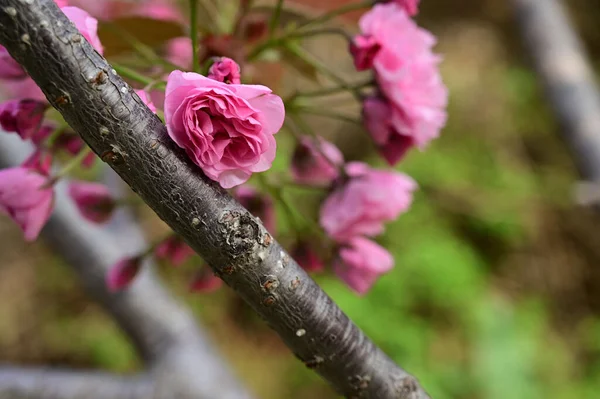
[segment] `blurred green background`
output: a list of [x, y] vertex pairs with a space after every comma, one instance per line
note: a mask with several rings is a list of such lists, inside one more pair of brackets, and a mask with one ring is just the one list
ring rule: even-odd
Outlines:
[[[413, 151], [398, 168], [413, 176], [421, 186], [410, 211], [391, 224], [380, 241], [395, 255], [396, 267], [365, 296], [359, 298], [335, 278], [324, 274], [315, 278], [361, 328], [396, 361], [419, 378], [433, 398], [531, 399], [597, 398], [600, 386], [600, 217], [593, 211], [573, 204], [573, 187], [578, 179], [569, 151], [559, 135], [559, 127], [548, 108], [519, 41], [508, 2], [493, 0], [453, 2], [442, 0], [423, 0], [419, 23], [439, 36], [437, 51], [445, 54], [442, 72], [450, 91], [449, 121], [440, 138], [424, 152]], [[0, 353], [4, 362], [102, 368], [129, 373], [139, 368], [141, 363], [125, 336], [103, 311], [87, 297], [73, 275], [43, 243], [25, 245], [17, 228], [4, 218], [0, 219]], [[336, 395], [313, 373], [298, 362], [261, 320], [227, 288], [208, 295], [189, 295], [179, 269], [163, 269], [165, 280], [194, 311], [242, 379], [260, 398], [332, 398]], [[600, 60], [600, 4], [595, 0], [570, 0], [569, 7], [597, 66]], [[361, 153], [361, 142], [346, 139], [355, 127], [336, 126], [339, 130], [327, 136], [341, 145], [349, 157], [379, 162], [372, 153]], [[280, 148], [275, 170], [287, 169], [289, 144], [284, 133], [278, 137]], [[311, 124], [328, 132], [331, 126], [316, 118]], [[286, 235], [285, 217], [281, 217], [280, 234]], [[158, 222], [151, 219], [145, 223], [151, 230]]]

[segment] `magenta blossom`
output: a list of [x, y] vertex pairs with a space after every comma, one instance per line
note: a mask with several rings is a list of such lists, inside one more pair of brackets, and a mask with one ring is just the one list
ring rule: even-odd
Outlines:
[[253, 215], [261, 220], [265, 228], [272, 233], [274, 233], [276, 225], [275, 215], [275, 211], [272, 199], [269, 197], [258, 192], [254, 188], [247, 186], [241, 186], [236, 189], [233, 194], [236, 199]]
[[338, 168], [342, 166], [344, 161], [343, 156], [339, 149], [333, 144], [325, 140], [320, 137], [316, 140], [304, 136], [297, 145], [292, 158], [291, 172], [294, 179], [297, 183], [320, 186], [328, 186], [339, 174]]
[[275, 156], [276, 146], [274, 135], [282, 126], [285, 112], [281, 98], [273, 94], [268, 87], [257, 85], [228, 84], [210, 79], [198, 74], [173, 71], [169, 76], [166, 89], [165, 106], [165, 118], [169, 136], [182, 148], [184, 148], [194, 163], [199, 166], [208, 177], [219, 182], [223, 188], [230, 188], [246, 182], [252, 173], [265, 171], [269, 169]]
[[0, 104], [0, 125], [2, 129], [8, 132], [15, 132], [24, 140], [29, 139], [38, 131], [42, 122], [47, 105], [39, 101], [28, 99], [22, 100], [10, 100]]
[[191, 292], [206, 293], [214, 292], [222, 286], [222, 280], [215, 276], [212, 272], [208, 267], [205, 267], [191, 280], [189, 288]]
[[18, 63], [17, 61], [12, 58], [4, 46], [0, 46], [0, 79], [21, 79], [26, 77], [27, 75], [23, 69]]
[[97, 34], [98, 21], [85, 11], [77, 7], [62, 7], [61, 9], [66, 16], [74, 23], [76, 27], [88, 42], [95, 48], [98, 53], [103, 54], [103, 47]]
[[408, 14], [408, 15], [413, 16], [417, 14], [418, 12], [418, 7], [420, 0], [393, 0], [391, 1], [395, 3], [404, 9]]
[[365, 238], [358, 236], [348, 241], [346, 245], [342, 246], [339, 252], [339, 258], [334, 262], [333, 267], [334, 272], [352, 289], [359, 294], [365, 294], [372, 286], [376, 281], [379, 276], [390, 271], [394, 265], [394, 261], [389, 252], [374, 242]]
[[402, 159], [406, 152], [415, 145], [415, 138], [409, 135], [403, 134], [393, 123], [398, 120], [393, 115], [397, 111], [389, 104], [385, 98], [374, 96], [365, 98], [363, 104], [363, 121], [367, 130], [377, 146], [379, 151], [389, 164], [393, 166]]
[[178, 236], [172, 236], [163, 241], [156, 247], [155, 254], [157, 258], [169, 261], [173, 266], [177, 266], [183, 263], [193, 255], [195, 254], [194, 250], [190, 247]]
[[[86, 146], [86, 145], [80, 137], [74, 134], [64, 134], [56, 141], [56, 146], [66, 151], [70, 154], [74, 156], [80, 153]], [[92, 151], [81, 161], [81, 166], [85, 168], [89, 168], [94, 165], [96, 160], [96, 156]]]
[[[386, 4], [378, 4], [361, 18], [359, 23], [363, 36], [369, 39], [370, 47], [365, 47], [364, 52], [373, 51], [374, 46], [379, 46], [375, 55], [369, 54], [380, 90], [392, 106], [391, 118], [395, 130], [405, 136], [412, 137], [415, 145], [422, 149], [431, 140], [437, 137], [446, 120], [447, 90], [442, 81], [438, 67], [441, 58], [431, 51], [437, 39], [430, 33], [419, 27], [397, 3]], [[360, 63], [358, 58], [366, 56], [359, 53], [355, 58], [355, 63]]]
[[363, 71], [372, 68], [375, 56], [377, 55], [381, 47], [377, 40], [372, 35], [356, 35], [350, 44], [350, 51], [354, 59], [355, 68], [359, 71]]
[[22, 163], [21, 167], [30, 169], [40, 174], [45, 176], [49, 176], [50, 174], [52, 163], [52, 153], [43, 149], [37, 149]]
[[30, 241], [34, 241], [37, 237], [50, 216], [53, 205], [53, 191], [52, 187], [45, 187], [48, 178], [28, 168], [19, 167], [2, 170], [0, 170], [0, 212], [7, 214], [16, 222], [23, 231], [25, 240]]
[[89, 221], [96, 223], [104, 223], [110, 219], [116, 206], [115, 201], [105, 185], [98, 183], [79, 181], [74, 181], [70, 183], [68, 190], [69, 195], [73, 200], [82, 216]]
[[323, 261], [319, 258], [318, 254], [314, 251], [313, 246], [310, 242], [302, 241], [297, 243], [291, 252], [292, 257], [305, 271], [310, 272], [319, 272], [323, 271], [324, 267]]
[[42, 91], [32, 79], [28, 77], [17, 80], [9, 80], [3, 81], [0, 88], [3, 94], [12, 99], [23, 99], [36, 100], [46, 102], [46, 98]]
[[155, 105], [153, 104], [152, 100], [147, 94], [144, 90], [135, 90], [135, 93], [139, 96], [142, 101], [152, 112], [156, 113], [157, 110]]
[[107, 287], [110, 292], [116, 292], [121, 291], [130, 286], [130, 285], [141, 269], [142, 263], [142, 259], [139, 257], [135, 257], [131, 258], [124, 258], [112, 266], [105, 276]]
[[221, 82], [232, 84], [241, 84], [241, 79], [240, 66], [236, 62], [230, 58], [226, 57], [220, 57], [210, 66], [208, 73], [208, 78]]
[[329, 236], [339, 242], [344, 242], [358, 235], [376, 236], [382, 232], [384, 222], [392, 221], [409, 208], [412, 201], [412, 192], [417, 188], [416, 184], [410, 177], [397, 172], [372, 169], [367, 165], [359, 162], [353, 162], [346, 165], [346, 173], [350, 178], [345, 184], [334, 190], [321, 207], [320, 216], [320, 223]]

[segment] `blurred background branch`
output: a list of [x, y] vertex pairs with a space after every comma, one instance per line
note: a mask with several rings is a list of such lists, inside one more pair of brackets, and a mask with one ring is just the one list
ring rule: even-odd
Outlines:
[[591, 181], [600, 182], [600, 94], [587, 53], [568, 16], [561, 0], [513, 0], [516, 18], [536, 70], [552, 106], [562, 127], [564, 137], [571, 147], [582, 175]]
[[[128, 335], [148, 365], [148, 375], [128, 378], [93, 373], [19, 369], [0, 367], [0, 396], [10, 393], [11, 397], [38, 397], [75, 398], [85, 388], [87, 398], [214, 398], [249, 398], [223, 362], [188, 310], [174, 300], [158, 281], [153, 264], [148, 263], [131, 289], [115, 294], [107, 292], [105, 277], [107, 270], [117, 261], [125, 256], [134, 255], [145, 249], [146, 245], [143, 235], [126, 209], [120, 209], [108, 226], [100, 227], [82, 219], [66, 192], [66, 181], [57, 185], [55, 211], [41, 234], [54, 250], [63, 257], [78, 276], [89, 294], [104, 307]], [[18, 165], [32, 149], [15, 135], [0, 134], [0, 168]], [[116, 191], [122, 188], [120, 178], [111, 170], [107, 170], [105, 180]]]

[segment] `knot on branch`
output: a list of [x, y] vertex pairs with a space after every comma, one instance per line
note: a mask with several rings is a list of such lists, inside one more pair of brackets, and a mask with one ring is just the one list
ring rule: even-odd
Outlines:
[[219, 222], [223, 227], [222, 231], [225, 241], [225, 249], [230, 256], [234, 258], [251, 253], [263, 240], [263, 234], [261, 234], [261, 228], [259, 224], [252, 215], [246, 212], [226, 210], [221, 215]]

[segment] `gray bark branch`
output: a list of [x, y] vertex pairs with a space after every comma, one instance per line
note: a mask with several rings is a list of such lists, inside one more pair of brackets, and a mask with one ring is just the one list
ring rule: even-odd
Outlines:
[[[111, 266], [123, 257], [137, 254], [146, 249], [146, 244], [140, 230], [125, 209], [119, 210], [108, 226], [102, 227], [83, 220], [66, 191], [66, 183], [60, 182], [56, 188], [55, 206], [52, 216], [42, 232], [42, 236], [76, 273], [90, 295], [101, 304], [125, 331], [142, 356], [148, 368], [146, 373], [136, 377], [125, 377], [103, 373], [61, 371], [50, 369], [36, 369], [0, 367], [0, 398], [81, 398], [99, 399], [103, 398], [164, 399], [176, 397], [184, 399], [215, 398], [241, 399], [250, 397], [220, 359], [212, 345], [195, 321], [193, 315], [173, 299], [157, 279], [153, 263], [149, 262], [129, 290], [114, 295], [106, 290], [104, 277]], [[21, 163], [33, 149], [13, 134], [0, 133], [0, 167], [10, 167]], [[89, 383], [87, 396], [77, 395]], [[110, 396], [117, 391], [119, 396]]]
[[568, 18], [561, 0], [513, 0], [516, 17], [535, 67], [551, 104], [563, 128], [563, 134], [576, 158], [581, 174], [589, 180], [600, 182], [600, 93], [584, 47]]
[[414, 378], [401, 369], [370, 340], [363, 333], [277, 243], [258, 221], [216, 184], [208, 179], [167, 136], [165, 127], [109, 65], [85, 40], [51, 0], [35, 0], [30, 3], [17, 0], [0, 0], [0, 42], [25, 69], [41, 88], [51, 104], [58, 109], [69, 124], [104, 161], [108, 163], [159, 216], [210, 264], [214, 271], [266, 320], [298, 358], [325, 378], [339, 392], [349, 397], [372, 398], [427, 398], [426, 394]]

